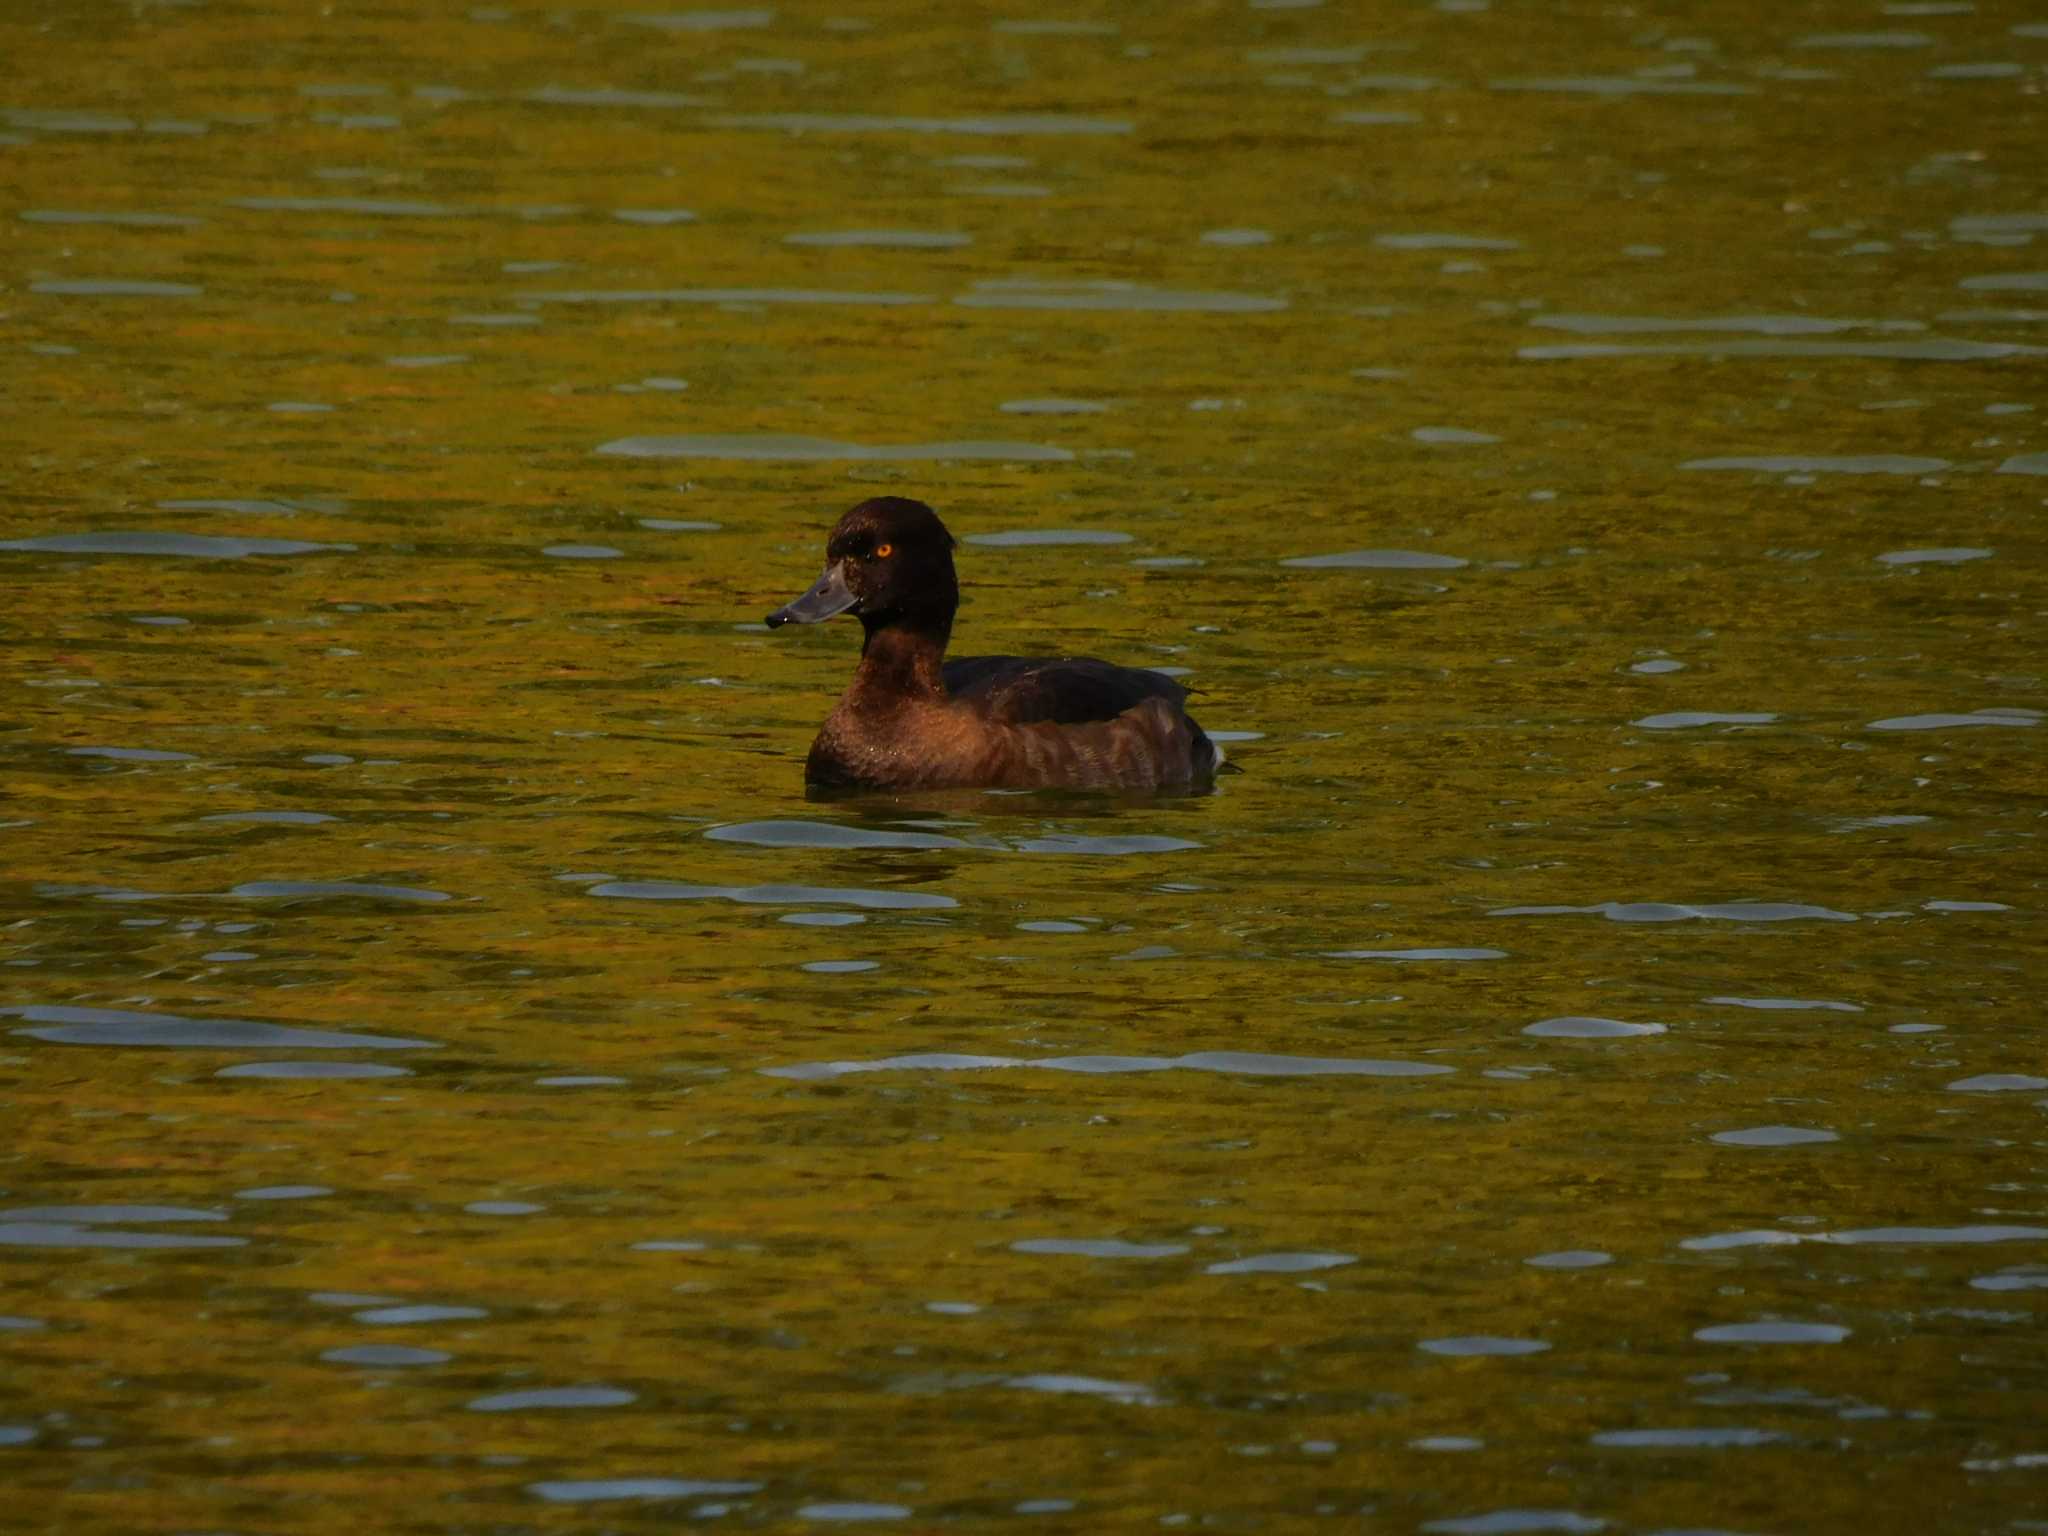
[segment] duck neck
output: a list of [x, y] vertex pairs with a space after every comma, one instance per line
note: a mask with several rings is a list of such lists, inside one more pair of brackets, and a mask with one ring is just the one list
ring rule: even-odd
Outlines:
[[861, 659], [849, 692], [886, 698], [941, 702], [946, 696], [942, 665], [948, 632], [900, 621], [867, 629]]

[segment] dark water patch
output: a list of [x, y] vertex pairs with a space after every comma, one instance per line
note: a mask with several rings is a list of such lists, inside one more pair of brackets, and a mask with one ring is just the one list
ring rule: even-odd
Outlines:
[[1676, 711], [1642, 717], [1630, 722], [1637, 727], [1656, 730], [1671, 730], [1690, 729], [1714, 725], [1759, 725], [1773, 723], [1779, 718], [1776, 714], [1759, 712], [1722, 713], [1702, 711]]
[[1524, 1533], [1561, 1533], [1565, 1536], [1587, 1536], [1606, 1529], [1606, 1521], [1563, 1510], [1507, 1508], [1476, 1515], [1428, 1521], [1419, 1528], [1430, 1536], [1520, 1536]]
[[1857, 1013], [1864, 1011], [1861, 1005], [1838, 1001], [1783, 998], [1749, 998], [1729, 996], [1713, 996], [1703, 1000], [1709, 1005], [1741, 1007], [1763, 1011], [1827, 1011]]
[[1110, 408], [1105, 404], [1094, 401], [1054, 397], [1007, 400], [998, 407], [1003, 413], [1029, 415], [1080, 415], [1105, 413]]
[[143, 1250], [214, 1249], [245, 1246], [248, 1240], [242, 1237], [129, 1231], [82, 1223], [24, 1221], [0, 1221], [0, 1247], [94, 1248]]
[[226, 1213], [215, 1210], [174, 1206], [113, 1204], [35, 1207], [0, 1210], [0, 1219], [24, 1222], [46, 1222], [88, 1225], [103, 1223], [145, 1224], [226, 1221]]
[[1353, 1058], [1319, 1058], [1245, 1052], [1223, 1051], [1194, 1053], [1172, 1058], [1102, 1055], [1026, 1059], [938, 1052], [896, 1056], [864, 1061], [811, 1062], [761, 1069], [762, 1075], [801, 1081], [829, 1080], [853, 1074], [888, 1071], [952, 1071], [1031, 1069], [1102, 1075], [1189, 1070], [1231, 1075], [1282, 1077], [1352, 1076], [1387, 1077], [1441, 1076], [1456, 1070], [1444, 1064]]
[[1983, 342], [1945, 338], [1902, 340], [1809, 341], [1796, 339], [1735, 339], [1711, 342], [1609, 343], [1578, 343], [1531, 345], [1518, 348], [1516, 355], [1524, 360], [1543, 361], [1602, 359], [1637, 357], [1684, 357], [1705, 359], [1790, 358], [1820, 359], [1851, 358], [1931, 362], [1982, 362], [2046, 354], [2048, 349], [2019, 343]]
[[23, 222], [64, 225], [105, 225], [144, 228], [189, 228], [198, 226], [205, 221], [195, 217], [138, 211], [101, 211], [39, 209], [22, 211], [17, 215]]
[[639, 458], [692, 458], [779, 462], [822, 462], [844, 460], [864, 462], [920, 461], [1070, 462], [1075, 454], [1053, 446], [1003, 441], [968, 440], [921, 443], [869, 445], [790, 434], [760, 433], [623, 437], [600, 445], [595, 451], [603, 455]]
[[1015, 1389], [1064, 1395], [1069, 1394], [1101, 1398], [1109, 1401], [1139, 1404], [1154, 1404], [1161, 1400], [1144, 1384], [1063, 1373], [1031, 1373], [1006, 1378], [1002, 1384]]
[[1079, 21], [1005, 19], [991, 23], [990, 31], [1000, 34], [1022, 36], [1077, 37], [1105, 37], [1118, 35], [1120, 28], [1116, 23]]
[[685, 1479], [670, 1477], [620, 1477], [596, 1479], [547, 1481], [527, 1484], [527, 1492], [547, 1502], [574, 1504], [613, 1501], [653, 1502], [711, 1496], [740, 1496], [760, 1492], [765, 1485], [757, 1482]]
[[1502, 439], [1496, 435], [1465, 428], [1442, 426], [1427, 426], [1414, 429], [1408, 434], [1412, 440], [1429, 445], [1456, 446], [1479, 446], [1499, 443]]
[[312, 1049], [433, 1049], [439, 1043], [427, 1040], [287, 1026], [241, 1020], [191, 1017], [135, 1011], [60, 1005], [19, 1005], [0, 1007], [0, 1016], [18, 1017], [37, 1027], [13, 1030], [12, 1033], [55, 1043], [87, 1045], [186, 1047], [206, 1049], [267, 1048]]
[[579, 290], [533, 292], [518, 296], [524, 304], [596, 305], [682, 304], [687, 305], [911, 306], [934, 302], [931, 295], [901, 292], [869, 292], [783, 288], [694, 288], [690, 289]]
[[1649, 79], [1633, 76], [1578, 76], [1509, 77], [1487, 81], [1488, 89], [1496, 91], [1576, 94], [1610, 97], [1649, 95], [1698, 96], [1743, 96], [1756, 94], [1756, 87], [1733, 82], [1657, 79]]
[[435, 219], [477, 216], [478, 210], [425, 201], [346, 197], [280, 196], [250, 196], [228, 199], [228, 206], [250, 211], [334, 214], [379, 218], [414, 218]]
[[948, 118], [822, 113], [762, 113], [718, 115], [705, 119], [710, 127], [784, 131], [794, 133], [877, 133], [952, 134], [972, 136], [1116, 136], [1131, 133], [1133, 125], [1127, 121], [1051, 113], [974, 116]]
[[71, 756], [100, 758], [131, 762], [152, 763], [183, 762], [198, 761], [192, 754], [156, 749], [103, 746], [81, 746], [63, 749], [65, 754]]
[[971, 245], [974, 237], [964, 233], [952, 232], [865, 229], [855, 230], [796, 233], [784, 237], [784, 244], [809, 247], [844, 248], [848, 247], [919, 250], [938, 250], [955, 249]]
[[1607, 1448], [1642, 1449], [1735, 1448], [1784, 1443], [1787, 1437], [1774, 1432], [1744, 1427], [1672, 1427], [1600, 1432], [1589, 1437], [1592, 1444]]
[[1385, 960], [1402, 962], [1467, 961], [1482, 961], [1508, 958], [1508, 952], [1495, 949], [1477, 948], [1417, 948], [1380, 950], [1368, 949], [1320, 952], [1324, 958]]
[[1729, 470], [1789, 474], [1845, 474], [1930, 475], [1953, 468], [1950, 461], [1936, 458], [1891, 454], [1839, 455], [1791, 455], [1715, 457], [1688, 461], [1679, 466], [1687, 470]]
[[[863, 1522], [891, 1520], [908, 1517], [914, 1512], [910, 1507], [889, 1503], [842, 1501], [826, 1501], [803, 1505], [796, 1511], [798, 1518], [824, 1522]], [[1014, 1379], [1011, 1385], [1025, 1385], [1026, 1379]]]
[[2048, 271], [2040, 272], [2019, 272], [1982, 275], [1962, 280], [1959, 286], [1965, 290], [1981, 292], [2048, 292]]
[[1116, 1239], [1064, 1239], [1047, 1238], [1019, 1240], [1010, 1245], [1012, 1251], [1037, 1255], [1066, 1255], [1096, 1258], [1147, 1259], [1179, 1256], [1189, 1252], [1188, 1245], [1176, 1243], [1134, 1243]]
[[529, 1389], [489, 1395], [471, 1400], [466, 1406], [475, 1412], [515, 1412], [548, 1409], [578, 1409], [620, 1407], [637, 1401], [638, 1394], [629, 1390], [602, 1385], [585, 1385], [568, 1387]]
[[970, 292], [954, 297], [953, 304], [968, 308], [1090, 311], [1216, 313], [1248, 314], [1277, 312], [1288, 308], [1288, 300], [1269, 296], [1229, 292], [1164, 289], [1120, 280], [1087, 280], [995, 279], [976, 283]]
[[943, 849], [968, 847], [962, 840], [936, 833], [907, 831], [883, 831], [845, 825], [794, 820], [772, 820], [711, 827], [702, 834], [707, 840], [763, 847], [837, 850], [856, 849]]
[[53, 296], [144, 298], [176, 298], [200, 296], [205, 290], [199, 285], [167, 281], [126, 279], [51, 279], [31, 282], [28, 286], [30, 292]]
[[637, 90], [608, 87], [578, 88], [552, 85], [526, 92], [519, 100], [536, 105], [570, 107], [664, 109], [708, 106], [712, 103], [706, 98], [662, 90]]
[[1442, 570], [1463, 568], [1471, 564], [1467, 559], [1429, 552], [1394, 549], [1367, 549], [1320, 555], [1286, 558], [1278, 562], [1285, 567], [1304, 569], [1353, 569]]
[[1518, 1356], [1546, 1352], [1553, 1346], [1542, 1340], [1485, 1335], [1475, 1335], [1422, 1340], [1417, 1347], [1427, 1353], [1457, 1358]]
[[702, 886], [660, 881], [609, 881], [589, 888], [589, 894], [599, 897], [647, 901], [720, 900], [752, 905], [843, 905], [880, 910], [938, 910], [958, 907], [956, 899], [934, 893], [900, 890], [877, 890], [858, 888], [832, 888], [786, 885], [760, 885], [745, 887]]
[[1842, 1246], [1950, 1246], [2048, 1239], [2048, 1228], [2005, 1224], [1979, 1224], [1951, 1227], [1902, 1226], [1827, 1232], [1798, 1232], [1779, 1229], [1753, 1229], [1681, 1239], [1679, 1246], [1690, 1251], [1711, 1252], [1761, 1246], [1786, 1246], [1808, 1243]]
[[1031, 854], [1102, 856], [1119, 856], [1184, 851], [1202, 848], [1202, 844], [1192, 840], [1167, 836], [1138, 834], [1091, 836], [1076, 834], [1052, 834], [1041, 837], [1019, 839], [1012, 845], [1017, 852]]
[[1531, 317], [1530, 325], [1578, 334], [1636, 334], [1674, 332], [1733, 332], [1780, 336], [1826, 335], [1852, 331], [1925, 331], [1925, 325], [1919, 322], [1856, 318], [1830, 318], [1792, 314], [1747, 314], [1716, 316], [1680, 317], [1551, 313]]
[[247, 881], [232, 888], [228, 894], [233, 897], [256, 900], [310, 901], [339, 899], [410, 904], [435, 904], [453, 899], [448, 893], [430, 889], [345, 881], [286, 881]]
[[1912, 731], [1986, 727], [2030, 728], [2040, 723], [2042, 715], [2040, 711], [2012, 708], [1984, 708], [1968, 713], [1947, 713], [1941, 712], [1888, 718], [1871, 722], [1867, 729], [1889, 731]]
[[1694, 1330], [1692, 1337], [1704, 1343], [1769, 1344], [1837, 1344], [1850, 1336], [1851, 1329], [1837, 1325], [1795, 1321], [1767, 1320], [1755, 1322], [1709, 1326]]
[[252, 810], [248, 811], [219, 813], [201, 818], [205, 823], [244, 823], [290, 825], [315, 825], [338, 821], [338, 816], [326, 813], [290, 810]]
[[1530, 1257], [1523, 1262], [1530, 1267], [1553, 1270], [1573, 1270], [1600, 1267], [1613, 1262], [1613, 1255], [1599, 1250], [1576, 1249], [1555, 1251]]
[[148, 555], [217, 560], [348, 552], [357, 548], [352, 544], [264, 538], [205, 536], [167, 532], [113, 531], [94, 533], [48, 535], [0, 542], [0, 550], [57, 554]]
[[1767, 922], [1813, 920], [1854, 923], [1858, 915], [1807, 904], [1751, 901], [1726, 903], [1688, 904], [1657, 902], [1606, 902], [1588, 906], [1531, 906], [1494, 909], [1486, 915], [1497, 917], [1568, 915], [1597, 915], [1614, 922], [1657, 923], [1697, 920], [1744, 922]]
[[395, 1345], [362, 1345], [334, 1348], [323, 1352], [319, 1358], [328, 1363], [374, 1368], [418, 1368], [446, 1363], [454, 1357], [446, 1351]]
[[1408, 251], [1436, 251], [1440, 250], [1494, 252], [1508, 252], [1522, 250], [1522, 242], [1512, 239], [1448, 233], [1425, 233], [1380, 234], [1374, 237], [1373, 243], [1381, 248]]
[[1882, 553], [1875, 557], [1878, 563], [1897, 566], [1931, 564], [1955, 564], [1993, 557], [1995, 551], [1987, 548], [1961, 547], [1947, 547], [1900, 550]]
[[1799, 49], [1820, 50], [1881, 50], [1918, 49], [1931, 46], [1935, 40], [1928, 34], [1908, 31], [1882, 31], [1875, 32], [1833, 33], [1809, 35], [1795, 40], [1791, 46]]
[[308, 1061], [264, 1061], [238, 1064], [220, 1069], [213, 1075], [218, 1078], [297, 1081], [386, 1079], [413, 1075], [410, 1069], [382, 1064], [346, 1062]]

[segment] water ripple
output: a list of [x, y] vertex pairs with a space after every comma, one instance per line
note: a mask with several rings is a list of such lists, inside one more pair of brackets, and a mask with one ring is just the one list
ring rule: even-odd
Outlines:
[[472, 1400], [465, 1406], [476, 1412], [515, 1412], [539, 1409], [573, 1409], [619, 1407], [635, 1402], [638, 1394], [628, 1390], [602, 1385], [586, 1385], [570, 1387], [528, 1389], [484, 1396]]
[[1230, 1275], [1260, 1273], [1294, 1274], [1316, 1272], [1357, 1263], [1357, 1256], [1352, 1254], [1317, 1252], [1275, 1252], [1214, 1263], [1205, 1267], [1204, 1273], [1214, 1275]]
[[2040, 711], [2009, 708], [1984, 708], [1970, 713], [1934, 713], [1886, 718], [1869, 723], [1869, 730], [1910, 731], [1993, 726], [2027, 728], [2038, 725], [2043, 717]]
[[755, 1482], [683, 1479], [668, 1477], [624, 1477], [581, 1480], [542, 1481], [527, 1485], [527, 1491], [540, 1499], [557, 1503], [580, 1503], [617, 1500], [648, 1501], [682, 1499], [703, 1496], [738, 1496], [762, 1491], [763, 1484]]
[[2048, 1228], [2005, 1224], [1978, 1224], [1952, 1227], [1905, 1226], [1846, 1230], [1835, 1232], [1796, 1232], [1779, 1229], [1754, 1229], [1682, 1239], [1678, 1246], [1691, 1251], [1710, 1252], [1757, 1246], [1783, 1246], [1806, 1243], [1842, 1246], [1884, 1245], [1907, 1246], [1940, 1246], [2048, 1239]]
[[66, 554], [158, 555], [203, 559], [239, 559], [254, 556], [279, 556], [353, 551], [354, 545], [268, 538], [204, 536], [170, 532], [110, 531], [94, 533], [48, 535], [0, 542], [0, 550]]
[[600, 445], [595, 452], [610, 456], [805, 462], [848, 460], [867, 462], [904, 461], [945, 461], [1068, 462], [1076, 457], [1071, 451], [1051, 446], [1018, 442], [973, 440], [899, 444], [868, 445], [793, 434], [758, 433], [639, 436], [617, 439]]
[[1680, 467], [1687, 470], [1725, 471], [1730, 470], [1790, 474], [1863, 474], [1922, 475], [1934, 474], [1953, 468], [1950, 461], [1929, 457], [1889, 454], [1843, 455], [1791, 455], [1713, 457], [1686, 461]]
[[919, 1053], [868, 1060], [801, 1063], [761, 1069], [763, 1075], [802, 1081], [828, 1080], [852, 1074], [882, 1071], [945, 1071], [1031, 1069], [1076, 1072], [1094, 1075], [1182, 1070], [1241, 1075], [1287, 1077], [1334, 1076], [1411, 1077], [1445, 1075], [1456, 1069], [1443, 1064], [1352, 1058], [1320, 1058], [1224, 1051], [1193, 1053], [1172, 1058], [1100, 1055], [1028, 1059], [952, 1053]]
[[927, 910], [957, 907], [955, 899], [934, 893], [846, 888], [828, 888], [774, 884], [743, 887], [704, 886], [662, 881], [609, 881], [589, 888], [589, 894], [600, 897], [656, 901], [693, 900], [723, 900], [756, 905], [829, 904], [892, 910]]
[[772, 288], [692, 288], [686, 289], [578, 290], [542, 291], [518, 295], [520, 303], [582, 305], [643, 304], [906, 306], [932, 303], [932, 295], [892, 291], [870, 292]]
[[1370, 549], [1282, 559], [1279, 563], [1284, 567], [1304, 569], [1359, 569], [1444, 570], [1462, 568], [1471, 563], [1464, 558], [1429, 552], [1394, 549]]
[[1022, 1239], [1009, 1245], [1013, 1251], [1027, 1254], [1077, 1256], [1104, 1258], [1159, 1258], [1179, 1256], [1189, 1251], [1187, 1245], [1176, 1243], [1141, 1244], [1115, 1239], [1047, 1239]]
[[188, 1047], [207, 1049], [265, 1047], [300, 1049], [433, 1049], [438, 1043], [429, 1040], [278, 1025], [244, 1020], [177, 1016], [172, 1014], [61, 1005], [18, 1005], [0, 1007], [0, 1015], [20, 1018], [37, 1027], [13, 1030], [12, 1033], [55, 1043], [89, 1045]]
[[1635, 720], [1630, 723], [1644, 729], [1665, 730], [1687, 729], [1711, 725], [1757, 725], [1773, 723], [1779, 718], [1776, 714], [1760, 712], [1721, 713], [1704, 711], [1678, 711], [1647, 716]]
[[953, 134], [977, 136], [1111, 136], [1131, 133], [1134, 125], [1127, 121], [1060, 114], [1014, 114], [947, 118], [821, 113], [724, 114], [705, 119], [711, 127], [808, 132]]
[[1693, 920], [1714, 920], [1744, 922], [1765, 922], [1809, 920], [1855, 922], [1858, 915], [1808, 904], [1749, 901], [1727, 903], [1687, 904], [1656, 902], [1609, 902], [1586, 906], [1545, 905], [1502, 908], [1489, 911], [1488, 916], [1597, 915], [1616, 922], [1671, 922]]
[[975, 284], [972, 291], [954, 298], [953, 304], [970, 308], [1237, 313], [1266, 313], [1287, 309], [1286, 299], [1243, 293], [1162, 289], [1120, 280], [1082, 280], [1061, 282], [1031, 279], [986, 280]]
[[1760, 358], [1865, 358], [1912, 361], [1975, 362], [2048, 354], [2048, 348], [2019, 343], [1983, 342], [1944, 338], [1903, 341], [1817, 341], [1748, 339], [1695, 343], [1678, 342], [1642, 344], [1586, 343], [1531, 345], [1516, 349], [1518, 358], [1539, 361], [1643, 357]]

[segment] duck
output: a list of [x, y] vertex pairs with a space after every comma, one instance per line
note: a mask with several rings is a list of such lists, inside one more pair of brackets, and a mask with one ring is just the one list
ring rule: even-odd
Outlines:
[[961, 594], [952, 555], [957, 543], [931, 506], [903, 496], [864, 499], [840, 518], [827, 537], [824, 572], [804, 594], [766, 616], [769, 628], [822, 622], [848, 612], [860, 620], [864, 639], [854, 677], [816, 735], [805, 762], [805, 779], [813, 786], [884, 790], [959, 788], [1148, 792], [1200, 790], [1210, 784], [1224, 756], [1186, 711], [1187, 689], [1162, 673], [1087, 657], [945, 656]]

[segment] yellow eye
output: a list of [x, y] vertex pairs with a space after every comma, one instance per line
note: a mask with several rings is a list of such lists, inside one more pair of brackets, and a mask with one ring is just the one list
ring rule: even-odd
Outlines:
[[875, 558], [885, 558], [891, 555], [893, 551], [893, 545], [889, 543], [882, 543], [874, 549]]

